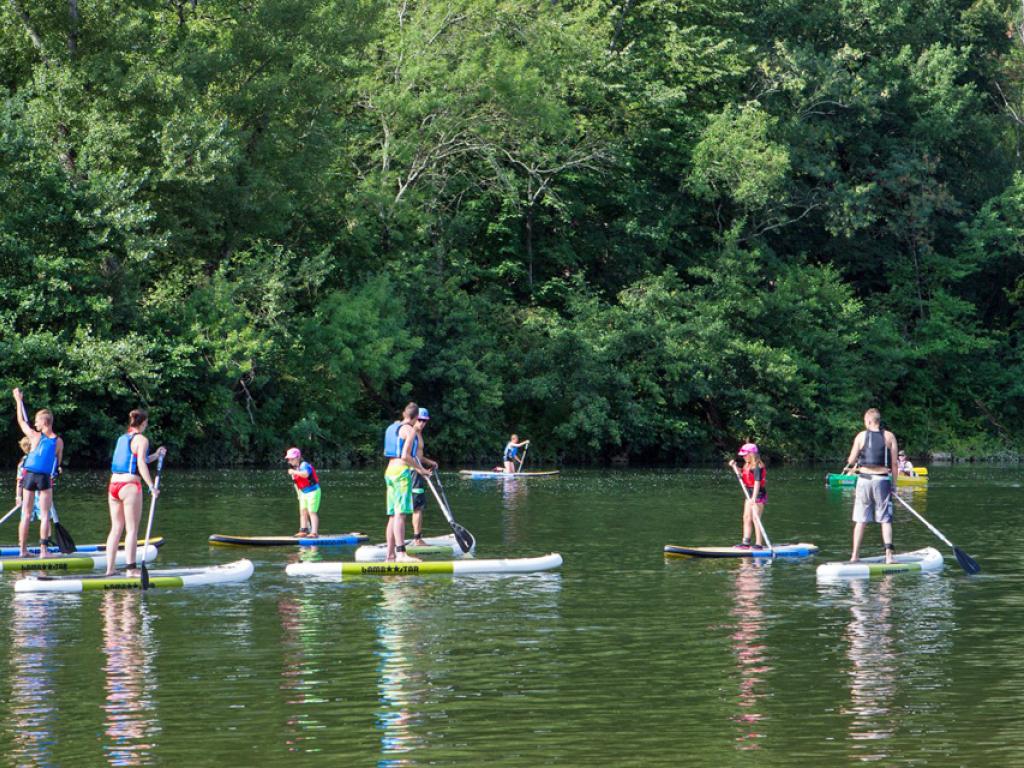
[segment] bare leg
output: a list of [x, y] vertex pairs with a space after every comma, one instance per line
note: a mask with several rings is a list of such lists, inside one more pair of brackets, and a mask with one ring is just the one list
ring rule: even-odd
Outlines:
[[753, 523], [751, 515], [751, 503], [748, 499], [744, 504], [743, 518], [742, 535], [744, 542], [750, 542], [753, 531]]
[[[408, 555], [404, 550], [404, 542], [405, 524], [404, 515], [397, 513], [394, 517], [394, 524], [396, 541], [400, 543], [396, 545], [395, 562], [421, 562], [421, 559]], [[398, 546], [403, 546], [403, 551], [396, 551]]]
[[386, 561], [394, 561], [395, 557], [395, 549], [396, 545], [393, 526], [394, 520], [399, 515], [392, 515], [388, 517], [386, 529], [386, 542], [387, 546]]
[[413, 538], [414, 542], [422, 542], [423, 511], [422, 509], [413, 512], [412, 518], [413, 526]]
[[885, 556], [885, 563], [892, 563], [894, 560], [894, 553], [891, 547], [893, 540], [893, 530], [891, 522], [881, 523], [882, 534]]
[[121, 493], [123, 497], [125, 540], [125, 551], [126, 563], [136, 563], [140, 521], [142, 514], [142, 504], [143, 500], [141, 488], [133, 484], [123, 486]]
[[42, 542], [49, 539], [50, 531], [50, 518], [53, 494], [52, 488], [39, 492], [40, 522], [40, 552], [39, 557], [44, 558], [48, 556], [47, 545]]
[[114, 575], [117, 551], [124, 525], [124, 512], [122, 502], [112, 497], [108, 494], [108, 504], [111, 522], [111, 528], [106, 541], [106, 576]]
[[[751, 516], [753, 520], [754, 515], [759, 519], [763, 518], [764, 505], [755, 503], [751, 500]], [[764, 544], [760, 525], [755, 525], [753, 529], [756, 545], [763, 546]]]
[[850, 558], [850, 562], [857, 562], [859, 559], [859, 549], [862, 541], [865, 525], [863, 522], [858, 522], [854, 524], [852, 552]]
[[23, 495], [21, 517], [18, 530], [19, 542], [19, 556], [24, 558], [28, 556], [27, 545], [27, 540], [29, 528], [35, 496], [35, 491], [24, 490]]
[[504, 471], [507, 473], [515, 473], [515, 467], [513, 461], [504, 461]]

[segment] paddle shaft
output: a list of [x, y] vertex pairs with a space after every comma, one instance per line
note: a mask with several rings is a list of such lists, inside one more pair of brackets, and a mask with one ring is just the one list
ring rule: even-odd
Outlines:
[[148, 572], [146, 566], [146, 560], [151, 533], [160, 483], [164, 458], [162, 454], [158, 459], [157, 471], [153, 491], [151, 494], [151, 501], [147, 526], [142, 556], [141, 569], [141, 586], [143, 590], [147, 589], [149, 585]]
[[[769, 547], [772, 557], [775, 557], [774, 548], [757, 511], [752, 506], [751, 515], [759, 529], [762, 535]], [[738, 470], [733, 470], [736, 476], [746, 499], [751, 502], [752, 497], [743, 481], [741, 476]]]
[[4, 522], [23, 506], [19, 504], [14, 507], [0, 519], [0, 525]]
[[434, 485], [430, 475], [424, 477], [452, 530], [461, 549], [465, 552], [469, 552], [472, 548], [473, 543], [475, 538], [462, 526], [456, 522], [447, 504], [442, 499]]
[[956, 546], [936, 528], [924, 518], [896, 493], [892, 493], [892, 497], [896, 499], [923, 523], [928, 529], [945, 543], [952, 548]]
[[523, 454], [521, 458], [519, 463], [519, 467], [516, 473], [521, 473], [525, 460], [526, 455], [529, 447], [529, 442], [524, 447]]

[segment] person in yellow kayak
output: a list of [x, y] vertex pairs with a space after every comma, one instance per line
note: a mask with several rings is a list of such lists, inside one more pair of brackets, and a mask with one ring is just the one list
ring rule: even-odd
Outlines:
[[853, 442], [843, 473], [847, 475], [853, 467], [858, 475], [853, 513], [854, 530], [850, 562], [857, 562], [865, 526], [869, 522], [880, 523], [886, 563], [894, 562], [893, 526], [893, 504], [892, 495], [895, 490], [894, 482], [898, 474], [898, 445], [894, 434], [882, 427], [880, 410], [871, 407], [864, 414], [865, 430], [858, 433]]
[[905, 451], [900, 450], [898, 454], [898, 471], [901, 476], [917, 477], [919, 475], [915, 470], [914, 466], [907, 458]]

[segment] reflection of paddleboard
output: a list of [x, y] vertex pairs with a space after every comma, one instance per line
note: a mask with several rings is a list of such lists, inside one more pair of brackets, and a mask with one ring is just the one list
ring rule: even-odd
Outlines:
[[[106, 569], [106, 554], [82, 555], [72, 555], [38, 558], [14, 558], [0, 560], [3, 571], [33, 571], [37, 570], [56, 571]], [[145, 563], [155, 560], [157, 556], [157, 547], [151, 543], [145, 555]], [[118, 550], [115, 559], [115, 565], [122, 566], [126, 564], [126, 555], [124, 550]], [[143, 562], [142, 549], [141, 545], [137, 551], [137, 562]]]
[[560, 470], [544, 471], [522, 472], [509, 473], [497, 471], [477, 470], [460, 470], [459, 474], [470, 479], [505, 478], [508, 479], [560, 475]]
[[[826, 475], [826, 484], [830, 487], [852, 487], [856, 485], [858, 475], [848, 475], [833, 473]], [[916, 476], [899, 475], [897, 479], [897, 486], [923, 486], [928, 484], [928, 477], [926, 468], [921, 468], [917, 470], [920, 474]]]
[[[253, 574], [253, 566], [251, 561], [245, 559], [213, 567], [149, 570], [149, 588], [192, 587], [245, 581]], [[141, 577], [114, 576], [89, 578], [66, 578], [44, 577], [23, 579], [15, 584], [15, 592], [79, 592], [97, 590], [120, 590], [141, 589]]]
[[[72, 554], [83, 553], [106, 552], [106, 543], [92, 544], [78, 545]], [[18, 556], [20, 549], [15, 545], [0, 546], [0, 556]], [[154, 537], [149, 540], [149, 544], [153, 546], [159, 547], [164, 544], [164, 537]], [[29, 554], [39, 555], [39, 546], [34, 547], [28, 547]], [[59, 553], [59, 548], [55, 546], [49, 546], [46, 550], [51, 553]], [[139, 547], [143, 546], [146, 542], [140, 538], [137, 543]], [[124, 543], [119, 544], [119, 548], [123, 548]]]
[[[767, 546], [762, 549], [739, 548], [734, 546], [726, 547], [688, 547], [672, 545], [665, 545], [664, 550], [665, 556], [678, 557], [715, 558], [771, 558], [772, 552]], [[776, 557], [786, 557], [795, 558], [811, 556], [818, 552], [818, 547], [810, 543], [797, 543], [795, 544], [779, 544], [775, 546], [774, 551]]]
[[[424, 538], [425, 546], [415, 546], [411, 544], [411, 539], [406, 541], [406, 551], [412, 555], [445, 555], [451, 557], [471, 556], [475, 548], [475, 539], [469, 554], [463, 552], [454, 535], [450, 534], [446, 536]], [[376, 562], [385, 560], [387, 552], [387, 544], [360, 546], [355, 553], [355, 561], [360, 562]]]
[[820, 580], [862, 579], [893, 573], [910, 572], [921, 573], [941, 570], [944, 564], [943, 555], [931, 546], [917, 551], [895, 555], [896, 562], [886, 565], [884, 556], [864, 558], [855, 563], [847, 562], [834, 562], [826, 563], [818, 567], [816, 577]]
[[329, 546], [352, 545], [368, 540], [367, 535], [357, 532], [352, 532], [344, 534], [320, 534], [317, 538], [289, 536], [242, 536], [214, 534], [209, 537], [209, 544], [219, 546]]
[[505, 559], [469, 559], [454, 561], [432, 561], [416, 563], [305, 562], [288, 564], [285, 572], [291, 576], [308, 576], [340, 579], [357, 576], [381, 576], [447, 574], [460, 575], [494, 573], [522, 573], [548, 570], [560, 567], [562, 563], [561, 555], [554, 553], [542, 557]]

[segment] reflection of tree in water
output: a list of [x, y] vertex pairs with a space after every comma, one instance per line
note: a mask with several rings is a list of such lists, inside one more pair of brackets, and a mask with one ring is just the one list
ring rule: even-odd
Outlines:
[[851, 717], [849, 732], [855, 759], [861, 761], [886, 761], [898, 757], [891, 742], [899, 727], [904, 727], [907, 715], [895, 702], [904, 700], [920, 684], [932, 689], [937, 683], [932, 678], [942, 672], [923, 660], [945, 648], [949, 643], [950, 611], [947, 581], [941, 578], [892, 575], [878, 580], [855, 580], [848, 584], [850, 619], [844, 634], [849, 662], [850, 705], [842, 711]]
[[765, 696], [761, 689], [765, 681], [763, 676], [772, 670], [763, 637], [765, 628], [763, 605], [765, 581], [769, 573], [768, 564], [752, 560], [741, 561], [735, 576], [734, 604], [731, 614], [737, 621], [731, 637], [739, 674], [738, 712], [732, 718], [739, 726], [738, 748], [743, 750], [760, 749], [759, 741], [764, 735], [759, 728], [764, 715], [758, 711], [760, 702]]
[[55, 765], [51, 750], [54, 740], [52, 731], [55, 713], [56, 691], [49, 675], [54, 665], [53, 653], [56, 640], [52, 625], [57, 602], [46, 596], [16, 595], [12, 601], [11, 630], [10, 673], [11, 689], [9, 701], [10, 717], [8, 728], [14, 746], [7, 756], [12, 765]]
[[154, 645], [146, 602], [139, 593], [105, 592], [102, 596], [103, 643], [105, 683], [105, 697], [103, 703], [105, 726], [103, 750], [111, 766], [138, 766], [152, 763], [153, 742], [160, 728], [156, 715], [152, 693], [157, 683], [153, 673]]
[[381, 768], [408, 765], [413, 762], [403, 756], [425, 743], [425, 738], [413, 732], [421, 717], [420, 707], [424, 700], [423, 693], [427, 686], [424, 670], [417, 668], [417, 661], [410, 656], [418, 629], [415, 604], [417, 585], [416, 580], [399, 579], [382, 584], [378, 626], [379, 657], [378, 676], [380, 692], [377, 725], [382, 732], [381, 739], [382, 759], [377, 763]]
[[280, 688], [285, 694], [286, 716], [285, 720], [286, 744], [289, 752], [315, 751], [316, 732], [322, 732], [323, 724], [313, 716], [325, 699], [316, 695], [314, 686], [326, 682], [318, 668], [311, 648], [315, 647], [319, 623], [319, 604], [304, 595], [298, 598], [284, 597], [277, 602], [278, 613], [284, 633], [282, 647], [284, 655]]

